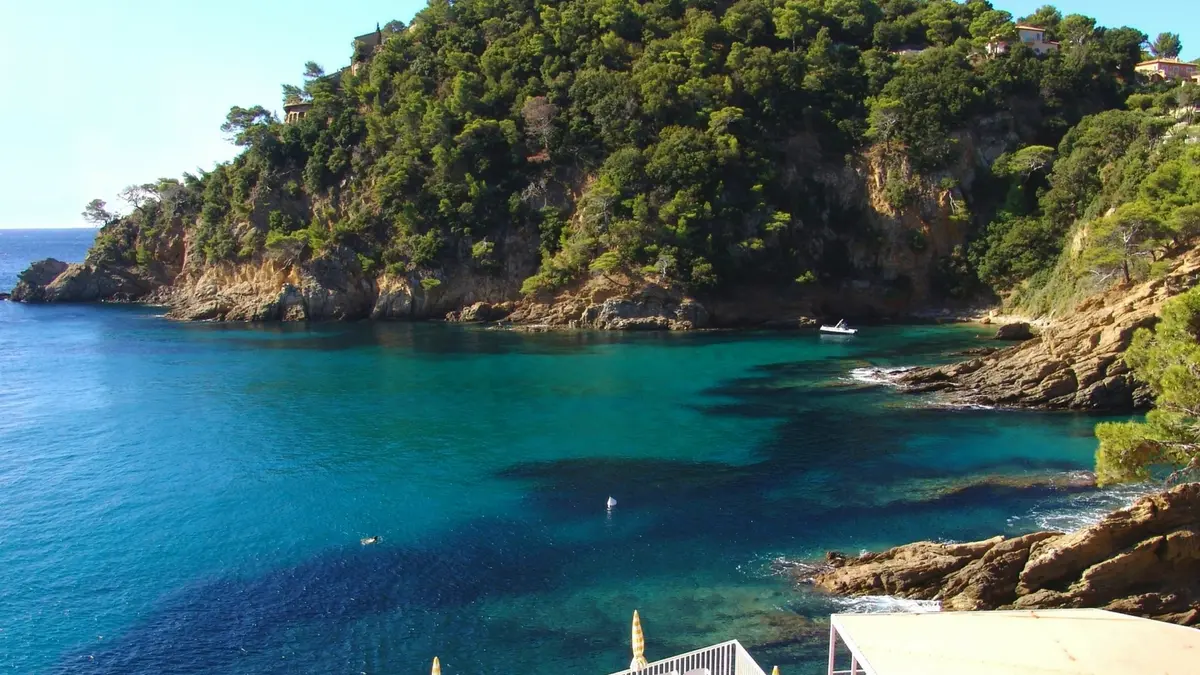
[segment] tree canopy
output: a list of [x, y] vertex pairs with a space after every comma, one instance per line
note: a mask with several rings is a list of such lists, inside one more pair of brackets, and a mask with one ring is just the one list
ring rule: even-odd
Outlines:
[[1182, 50], [1182, 43], [1179, 35], [1175, 33], [1164, 32], [1159, 34], [1149, 45], [1149, 49], [1154, 56], [1160, 58], [1174, 59], [1178, 57]]
[[[153, 232], [168, 218], [184, 223], [207, 261], [244, 261], [276, 251], [311, 257], [337, 246], [354, 250], [365, 270], [430, 277], [461, 267], [483, 275], [525, 269], [527, 293], [555, 289], [603, 269], [651, 275], [698, 290], [748, 283], [790, 286], [799, 278], [828, 282], [876, 272], [848, 252], [877, 245], [864, 200], [846, 200], [847, 186], [875, 143], [884, 147], [888, 202], [897, 207], [910, 206], [920, 185], [945, 194], [967, 233], [984, 243], [937, 262], [939, 269], [982, 278], [1002, 289], [1045, 267], [1061, 249], [1072, 201], [1093, 189], [1078, 163], [1063, 137], [1089, 115], [1120, 107], [1137, 86], [1133, 71], [1146, 36], [1133, 28], [1101, 28], [1092, 19], [1043, 7], [1026, 19], [1064, 41], [1062, 51], [1040, 56], [1019, 44], [1005, 54], [988, 54], [987, 42], [1015, 34], [1011, 15], [982, 0], [725, 0], [704, 4], [615, 0], [434, 0], [407, 25], [393, 21], [380, 31], [384, 44], [356, 57], [353, 66], [330, 74], [313, 61], [304, 65], [300, 84], [283, 84], [282, 101], [311, 103], [310, 113], [286, 125], [264, 106], [233, 106], [222, 129], [243, 151], [237, 158], [148, 201], [133, 217]], [[973, 143], [999, 140], [1009, 152], [994, 176], [961, 187], [955, 178]], [[1097, 154], [1122, 144], [1088, 139]]]
[[1154, 397], [1154, 409], [1149, 412], [1144, 422], [1111, 422], [1098, 424], [1095, 431], [1100, 443], [1096, 458], [1098, 481], [1102, 484], [1145, 480], [1151, 477], [1155, 469], [1174, 470], [1173, 478], [1200, 475], [1200, 328], [1200, 288], [1195, 288], [1163, 305], [1160, 322], [1154, 329], [1144, 328], [1138, 330], [1124, 359], [1140, 380], [1148, 384]]

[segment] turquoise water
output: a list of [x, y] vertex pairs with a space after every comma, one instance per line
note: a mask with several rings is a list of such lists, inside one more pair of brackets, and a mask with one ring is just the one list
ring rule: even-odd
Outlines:
[[[779, 562], [928, 538], [970, 539], [1079, 518], [1123, 498], [1116, 495], [982, 485], [951, 491], [945, 488], [989, 476], [1060, 475], [1091, 465], [1093, 419], [1078, 416], [936, 409], [849, 377], [852, 369], [941, 360], [978, 341], [970, 327], [884, 327], [850, 340], [784, 333], [644, 334], [523, 334], [435, 324], [260, 326], [172, 323], [146, 308], [0, 305], [0, 668], [15, 672], [182, 673], [419, 673], [438, 654], [445, 673], [609, 673], [628, 664], [628, 618], [635, 607], [642, 613], [651, 659], [738, 637], [767, 668], [778, 662], [787, 674], [821, 672], [826, 630], [819, 618], [842, 607], [793, 584]], [[603, 506], [609, 494], [620, 502], [610, 515]]]

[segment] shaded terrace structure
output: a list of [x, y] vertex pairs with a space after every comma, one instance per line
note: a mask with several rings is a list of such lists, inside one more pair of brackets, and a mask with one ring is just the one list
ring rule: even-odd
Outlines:
[[1200, 630], [1096, 609], [972, 612], [941, 612], [917, 614], [836, 614], [831, 617], [828, 675], [995, 675], [1058, 674], [1065, 675], [1170, 674], [1200, 673]]

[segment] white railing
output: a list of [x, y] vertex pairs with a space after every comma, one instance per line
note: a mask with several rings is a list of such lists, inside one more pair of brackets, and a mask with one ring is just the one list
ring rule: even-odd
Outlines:
[[736, 639], [724, 643], [650, 663], [645, 668], [620, 671], [611, 675], [766, 675], [763, 671]]

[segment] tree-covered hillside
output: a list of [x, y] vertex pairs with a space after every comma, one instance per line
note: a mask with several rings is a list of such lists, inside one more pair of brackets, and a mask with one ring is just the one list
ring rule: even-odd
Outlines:
[[[286, 125], [265, 107], [233, 108], [223, 129], [244, 152], [209, 173], [132, 188], [132, 214], [119, 219], [94, 203], [91, 218], [112, 223], [100, 235], [93, 259], [150, 269], [180, 265], [178, 245], [162, 245], [163, 232], [184, 231], [190, 266], [261, 259], [308, 260], [334, 248], [354, 251], [364, 275], [407, 275], [435, 288], [452, 269], [486, 276], [519, 267], [525, 294], [565, 287], [591, 273], [645, 275], [695, 291], [716, 291], [736, 285], [828, 284], [867, 274], [848, 251], [880, 239], [863, 214], [874, 206], [863, 199], [848, 199], [842, 175], [865, 175], [872, 160], [881, 168], [884, 207], [900, 210], [922, 199], [922, 186], [938, 188], [974, 243], [925, 270], [948, 293], [970, 293], [978, 270], [992, 287], [1007, 288], [1052, 264], [1085, 196], [1055, 179], [1072, 169], [1054, 154], [1074, 157], [1078, 146], [1112, 154], [1138, 133], [1104, 117], [1070, 132], [1086, 116], [1123, 106], [1139, 84], [1134, 69], [1147, 36], [1132, 28], [1099, 28], [1091, 18], [1044, 8], [1020, 21], [1044, 27], [1061, 48], [1042, 57], [1015, 41], [1015, 18], [987, 2], [936, 0], [756, 0], [689, 2], [670, 0], [434, 0], [408, 24], [387, 23], [380, 47], [356, 46], [352, 66], [329, 75], [309, 63], [302, 86], [284, 85], [286, 101], [312, 103], [306, 117]], [[970, 132], [993, 136], [1007, 153], [995, 163], [968, 145]], [[969, 186], [958, 184], [956, 169], [965, 160], [983, 167]], [[987, 45], [1009, 39], [1012, 49], [993, 55]], [[914, 250], [928, 233], [912, 231]]]
[[1134, 94], [1128, 99], [1128, 110], [1114, 110], [1087, 117], [1066, 135], [1049, 164], [1050, 148], [1026, 148], [996, 164], [1022, 176], [974, 249], [982, 278], [1000, 290], [1014, 289], [1013, 303], [1034, 314], [1068, 309], [1084, 296], [1115, 283], [1126, 284], [1166, 270], [1166, 260], [1189, 247], [1200, 234], [1200, 126], [1200, 118], [1195, 109], [1200, 87], [1189, 84], [1167, 88], [1156, 94]]

